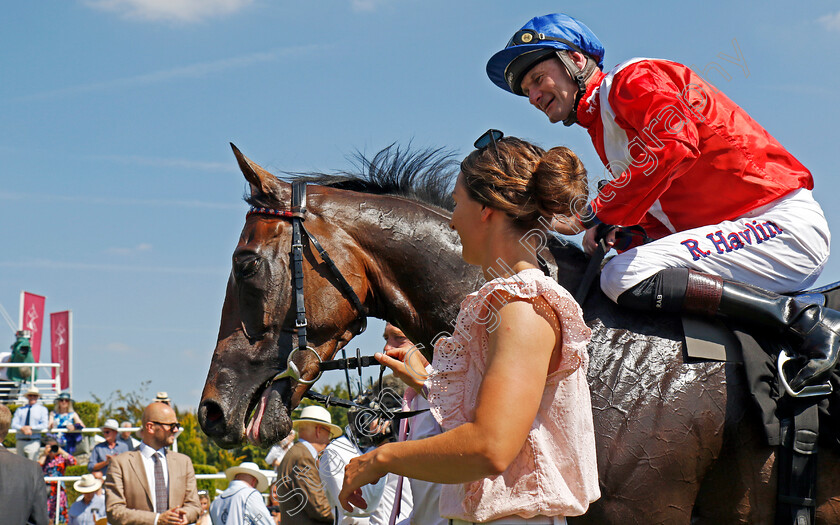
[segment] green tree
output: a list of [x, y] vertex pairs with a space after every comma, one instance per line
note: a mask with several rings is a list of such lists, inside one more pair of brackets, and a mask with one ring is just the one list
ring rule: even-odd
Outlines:
[[[319, 393], [325, 395], [331, 395], [336, 398], [347, 399], [349, 396], [346, 385], [342, 383], [332, 385], [325, 385], [316, 390]], [[348, 423], [347, 408], [332, 405], [327, 408], [331, 415], [332, 423], [344, 429]], [[303, 399], [298, 407], [293, 413], [293, 419], [298, 417], [303, 407], [313, 405], [318, 405], [318, 403], [309, 399]]]
[[205, 435], [201, 433], [196, 415], [191, 412], [181, 412], [176, 408], [176, 413], [183, 429], [177, 439], [178, 451], [189, 456], [194, 464], [207, 464], [207, 459], [206, 445], [207, 439]]
[[89, 428], [93, 427], [97, 427], [103, 422], [99, 420], [100, 405], [94, 402], [88, 401], [74, 401], [73, 406], [74, 409], [81, 419], [85, 426]]
[[[87, 465], [78, 464], [80, 465], [67, 466], [64, 476], [80, 476], [88, 473]], [[80, 494], [73, 488], [73, 482], [65, 482], [65, 489], [67, 493], [67, 497], [68, 505], [72, 504]]]
[[134, 423], [139, 423], [142, 419], [142, 414], [148, 402], [147, 392], [151, 381], [146, 379], [140, 383], [140, 388], [136, 391], [124, 392], [121, 390], [117, 390], [109, 395], [106, 400], [100, 399], [97, 395], [93, 394], [94, 401], [101, 406], [99, 416], [102, 421], [112, 418], [120, 422], [128, 421]]

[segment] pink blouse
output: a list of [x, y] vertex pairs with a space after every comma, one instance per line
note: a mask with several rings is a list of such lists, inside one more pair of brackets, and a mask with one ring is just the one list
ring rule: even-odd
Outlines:
[[[585, 513], [590, 503], [600, 497], [592, 413], [586, 373], [588, 358], [586, 347], [592, 333], [584, 323], [580, 307], [565, 289], [537, 269], [528, 269], [508, 278], [499, 278], [487, 283], [462, 301], [453, 336], [438, 338], [434, 350], [434, 370], [428, 380], [431, 412], [445, 431], [474, 420], [477, 397], [486, 366], [488, 332], [496, 328], [499, 321], [497, 310], [488, 307], [490, 293], [498, 290], [519, 298], [530, 300], [542, 296], [553, 309], [562, 327], [562, 354], [559, 368], [548, 375], [537, 415], [522, 449], [504, 473], [469, 483], [443, 486], [440, 499], [440, 516], [480, 522], [516, 515], [525, 518], [537, 516], [576, 516]], [[522, 348], [523, 358], [527, 358], [528, 348]]]

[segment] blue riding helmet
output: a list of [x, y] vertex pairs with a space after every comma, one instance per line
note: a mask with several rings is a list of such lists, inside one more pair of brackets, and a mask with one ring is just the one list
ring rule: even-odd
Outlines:
[[560, 50], [578, 51], [595, 59], [599, 68], [603, 70], [604, 47], [592, 31], [582, 23], [565, 14], [552, 14], [544, 16], [536, 17], [527, 22], [510, 40], [503, 49], [492, 56], [487, 64], [486, 71], [491, 81], [503, 89], [524, 97], [520, 84], [525, 74], [536, 64], [552, 56], [556, 56], [554, 52]]

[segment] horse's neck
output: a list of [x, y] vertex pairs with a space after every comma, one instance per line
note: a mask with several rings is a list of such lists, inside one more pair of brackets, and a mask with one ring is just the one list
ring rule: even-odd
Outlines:
[[446, 215], [418, 204], [400, 199], [382, 199], [380, 212], [374, 216], [367, 214], [361, 215], [353, 222], [354, 236], [369, 256], [368, 264], [372, 295], [371, 314], [399, 326], [414, 343], [421, 343], [429, 350], [436, 335], [452, 330], [460, 303], [467, 294], [477, 289], [483, 281], [480, 269], [465, 263], [461, 258], [460, 243], [457, 236], [449, 227], [449, 219]]
[[[352, 235], [362, 247], [369, 259], [367, 264], [371, 289], [370, 313], [400, 327], [413, 342], [423, 344], [430, 353], [431, 344], [438, 335], [449, 332], [453, 329], [460, 304], [466, 295], [478, 289], [485, 282], [479, 267], [466, 264], [461, 257], [461, 246], [457, 234], [449, 228], [449, 216], [416, 202], [384, 197], [374, 197], [368, 201], [378, 213], [361, 213], [347, 220]], [[556, 272], [551, 272], [567, 290], [574, 294], [586, 267], [586, 258], [577, 247], [554, 241], [551, 250], [553, 257], [543, 252], [549, 263], [556, 263]]]
[[[554, 239], [551, 243], [550, 250], [553, 261], [556, 265], [556, 278], [559, 284], [568, 290], [570, 293], [575, 294], [581, 281], [581, 279], [587, 268], [588, 260], [580, 249], [566, 240]], [[598, 285], [597, 280], [591, 285], [597, 287]]]

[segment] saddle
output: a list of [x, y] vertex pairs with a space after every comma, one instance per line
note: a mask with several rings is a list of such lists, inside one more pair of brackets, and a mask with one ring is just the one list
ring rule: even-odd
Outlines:
[[[814, 522], [818, 444], [840, 448], [840, 372], [835, 368], [828, 381], [832, 388], [830, 394], [817, 397], [793, 397], [784, 377], [782, 358], [787, 352], [786, 344], [777, 337], [760, 337], [718, 320], [683, 318], [687, 359], [710, 359], [743, 363], [751, 395], [760, 414], [764, 434], [768, 444], [777, 447], [778, 483], [776, 525], [794, 523], [810, 524]], [[823, 287], [789, 295], [801, 302], [836, 309], [840, 308], [840, 281]]]
[[[701, 359], [743, 364], [753, 399], [760, 412], [763, 429], [769, 446], [778, 446], [782, 440], [780, 412], [786, 412], [789, 404], [785, 395], [786, 391], [778, 373], [778, 354], [789, 350], [785, 342], [770, 336], [762, 337], [744, 330], [739, 326], [717, 319], [683, 316], [682, 321], [684, 331], [686, 360]], [[840, 372], [835, 370], [829, 380], [833, 392], [819, 401], [820, 437], [824, 444], [840, 447]], [[787, 294], [806, 304], [816, 304], [834, 309], [840, 309], [840, 281], [825, 286], [802, 292]]]

